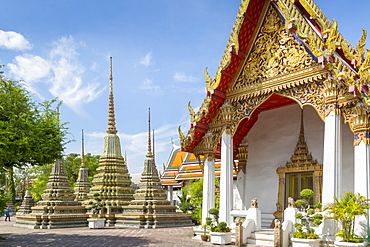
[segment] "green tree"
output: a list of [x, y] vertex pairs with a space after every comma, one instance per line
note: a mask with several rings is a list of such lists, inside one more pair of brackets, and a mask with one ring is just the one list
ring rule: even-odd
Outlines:
[[6, 196], [5, 197], [5, 193], [4, 190], [0, 190], [0, 212], [2, 215], [6, 207], [6, 204], [8, 200]]
[[31, 193], [34, 198], [35, 202], [42, 200], [41, 196], [45, 189], [46, 189], [46, 185], [48, 181], [52, 168], [52, 164], [47, 164], [40, 166], [36, 166], [31, 169], [31, 174], [32, 172], [31, 178], [33, 186], [29, 189]]
[[202, 203], [203, 179], [198, 179], [200, 180], [193, 180], [192, 183], [182, 188], [182, 198], [178, 197], [181, 201], [179, 205], [180, 210], [181, 210], [185, 213], [186, 213], [191, 210], [191, 217], [194, 222], [199, 223], [202, 217]]
[[[69, 154], [64, 158], [65, 162], [64, 163], [66, 171], [69, 181], [73, 188], [77, 180], [79, 171], [81, 164], [82, 159], [80, 155], [81, 154], [79, 154], [73, 153]], [[84, 160], [85, 166], [88, 171], [90, 181], [92, 181], [93, 177], [97, 172], [96, 169], [98, 168], [99, 164], [100, 155], [91, 155], [91, 153], [88, 153], [84, 155]]]
[[[0, 167], [5, 167], [8, 171], [8, 184], [12, 185], [13, 178], [12, 175], [14, 167], [22, 167], [28, 165], [42, 165], [54, 162], [56, 158], [61, 158], [61, 154], [64, 146], [68, 141], [64, 138], [67, 133], [64, 123], [59, 122], [59, 114], [55, 109], [54, 104], [61, 105], [56, 100], [46, 101], [40, 103], [33, 100], [29, 92], [24, 88], [20, 82], [7, 79], [3, 76], [3, 72], [0, 71]], [[14, 204], [15, 186], [10, 186], [10, 194]]]

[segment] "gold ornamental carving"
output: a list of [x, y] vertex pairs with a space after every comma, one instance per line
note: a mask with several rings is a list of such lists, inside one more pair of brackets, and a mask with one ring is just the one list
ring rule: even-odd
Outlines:
[[256, 39], [252, 51], [249, 56], [242, 71], [233, 88], [244, 88], [259, 83], [263, 80], [277, 76], [277, 75], [286, 74], [305, 68], [313, 66], [315, 62], [306, 51], [303, 45], [300, 44], [294, 37], [285, 30], [283, 21], [278, 16], [275, 10], [270, 6], [265, 18], [264, 22]]
[[231, 134], [231, 128], [233, 121], [235, 117], [235, 107], [229, 103], [225, 103], [220, 109], [220, 113], [223, 125], [223, 127], [227, 134]]
[[246, 169], [248, 157], [248, 145], [240, 145], [238, 148], [238, 174], [241, 170], [244, 174], [246, 173]]

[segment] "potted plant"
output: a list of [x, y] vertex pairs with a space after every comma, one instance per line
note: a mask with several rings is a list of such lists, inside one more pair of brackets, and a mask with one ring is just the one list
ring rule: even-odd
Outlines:
[[211, 227], [210, 238], [211, 243], [216, 244], [230, 244], [231, 242], [231, 230], [227, 225], [225, 222], [221, 222], [215, 227]]
[[[295, 203], [298, 208], [300, 208], [300, 212], [295, 215], [295, 218], [301, 223], [295, 223], [294, 226], [296, 230], [293, 234], [293, 238], [291, 239], [293, 247], [305, 246], [318, 247], [321, 240], [319, 236], [315, 233], [313, 227], [319, 226], [322, 222], [323, 216], [315, 211], [316, 210], [310, 207], [309, 200], [313, 197], [314, 193], [311, 189], [305, 189], [300, 192], [301, 200], [297, 200]], [[318, 203], [315, 207], [319, 207]]]
[[102, 210], [104, 206], [101, 202], [100, 194], [98, 193], [94, 193], [94, 199], [88, 203], [91, 205], [87, 208], [92, 211], [92, 217], [88, 219], [87, 219], [89, 223], [89, 228], [104, 228], [105, 224], [105, 218], [100, 218], [98, 217], [98, 213]]
[[206, 217], [206, 221], [204, 225], [203, 223], [203, 231], [204, 229], [202, 236], [201, 234], [201, 239], [204, 241], [208, 241], [209, 237], [209, 231], [212, 224], [212, 219], [210, 217]]
[[366, 216], [369, 214], [367, 212], [370, 207], [369, 202], [370, 200], [359, 194], [349, 193], [351, 192], [346, 192], [342, 194], [340, 199], [334, 196], [334, 203], [328, 205], [325, 209], [329, 213], [333, 214], [333, 217], [328, 217], [336, 220], [336, 222], [340, 223], [341, 229], [336, 235], [343, 239], [340, 241], [336, 241], [335, 244], [337, 246], [364, 246], [368, 245], [363, 236], [359, 236], [355, 234], [355, 220], [357, 216]]

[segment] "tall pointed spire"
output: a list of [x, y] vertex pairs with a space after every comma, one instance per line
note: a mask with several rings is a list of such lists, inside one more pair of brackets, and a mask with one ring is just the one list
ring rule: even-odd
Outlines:
[[152, 147], [153, 153], [152, 151], [153, 155], [153, 159], [155, 162], [155, 141], [154, 134], [154, 130], [153, 128], [153, 132], [152, 136], [153, 134], [152, 141], [153, 145], [152, 143], [153, 149]]
[[152, 158], [153, 156], [152, 152], [151, 139], [151, 134], [150, 119], [150, 109], [149, 107], [148, 116], [148, 152], [146, 156], [148, 158]]
[[81, 147], [82, 145], [81, 156], [81, 165], [79, 171], [78, 176], [74, 190], [75, 197], [75, 201], [83, 201], [88, 199], [88, 194], [90, 190], [91, 186], [91, 184], [88, 175], [88, 171], [86, 168], [84, 160], [84, 133], [82, 128], [82, 142]]
[[84, 157], [84, 132], [82, 128], [82, 143], [81, 158], [81, 168], [85, 168]]
[[112, 57], [110, 57], [110, 74], [109, 93], [109, 101], [108, 120], [108, 126], [107, 133], [116, 134], [117, 132], [115, 124], [115, 116], [114, 105], [113, 86], [112, 66]]
[[132, 184], [125, 157], [122, 157], [120, 139], [117, 132], [115, 121], [114, 104], [113, 87], [112, 64], [112, 57], [110, 57], [109, 100], [108, 123], [108, 127], [104, 139], [103, 152], [99, 160], [99, 166], [97, 169], [98, 173], [94, 177], [92, 184], [93, 184], [88, 195], [89, 199], [84, 202], [84, 204], [88, 204], [94, 198], [94, 194], [98, 193], [102, 203], [106, 206], [109, 206], [112, 213], [108, 216], [106, 216], [108, 225], [113, 225], [115, 221], [115, 214], [120, 213], [123, 205], [127, 205], [133, 198], [133, 188], [131, 188], [131, 183]]
[[[150, 122], [150, 109], [149, 107], [148, 128], [148, 151], [144, 163], [144, 167], [139, 184], [139, 188], [135, 191], [134, 198], [128, 205], [122, 207], [123, 211], [122, 215], [116, 215], [117, 220], [116, 225], [135, 227], [143, 227], [150, 228], [165, 227], [185, 225], [192, 225], [189, 215], [179, 214], [176, 213], [176, 207], [172, 205], [167, 199], [167, 196], [162, 187], [159, 177], [154, 158], [152, 146], [152, 140]], [[153, 143], [154, 141], [154, 135], [153, 137]]]

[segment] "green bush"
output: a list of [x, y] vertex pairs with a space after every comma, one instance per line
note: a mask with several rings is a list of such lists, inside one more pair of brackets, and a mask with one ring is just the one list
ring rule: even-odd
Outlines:
[[314, 194], [313, 190], [309, 189], [304, 189], [300, 192], [300, 196], [305, 199], [308, 200], [312, 198]]
[[305, 206], [306, 204], [307, 203], [303, 200], [297, 200], [295, 203], [297, 207]]
[[322, 203], [318, 202], [313, 205], [316, 209], [320, 209], [320, 211], [322, 207]]
[[219, 210], [215, 208], [210, 208], [212, 209], [209, 209], [208, 213], [217, 217], [219, 214]]
[[232, 230], [228, 227], [227, 226], [226, 222], [221, 222], [219, 223], [218, 223], [217, 227], [211, 227], [211, 232], [229, 232]]

